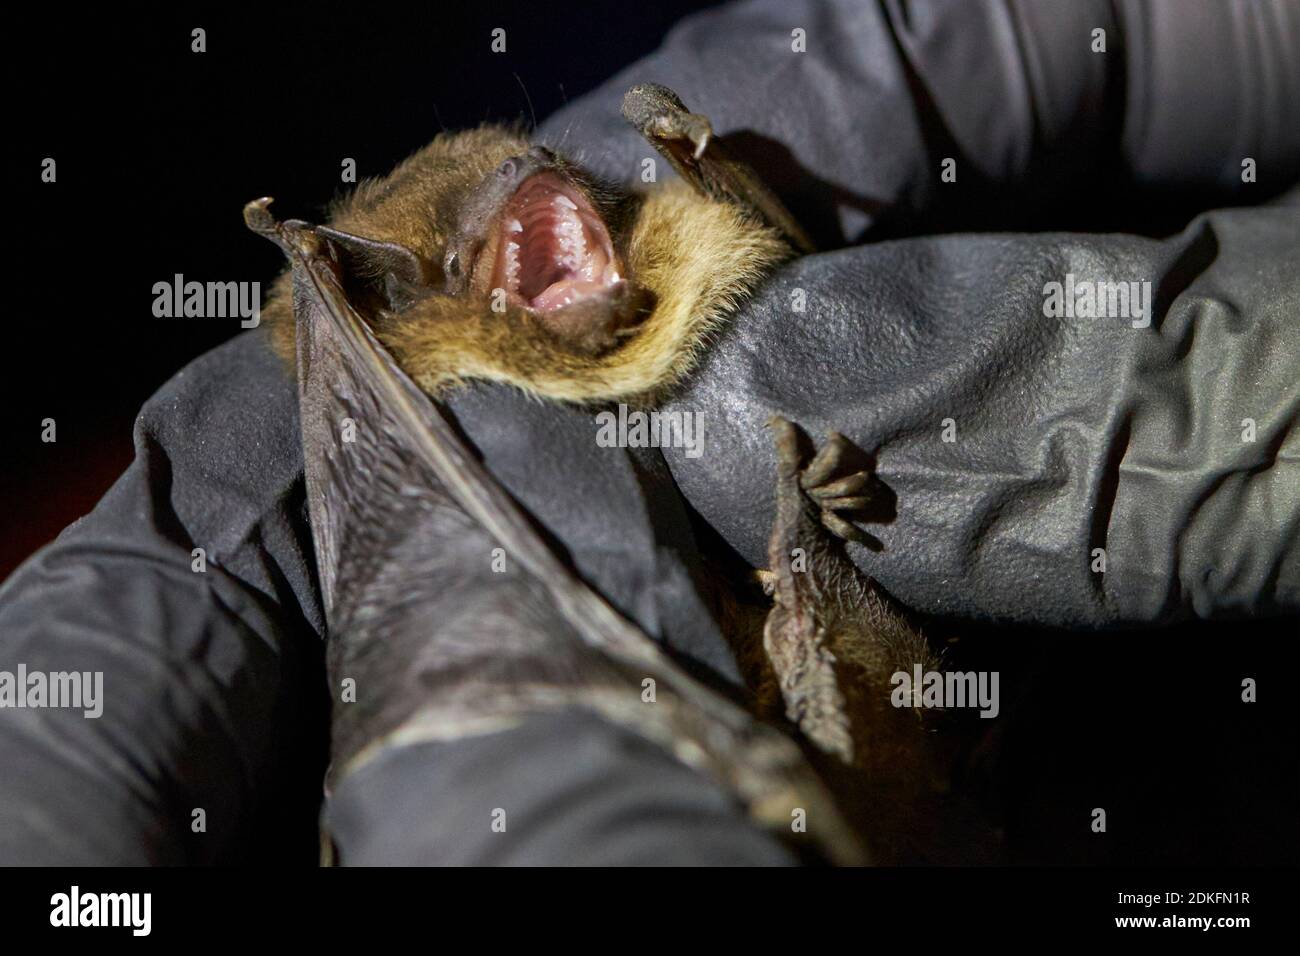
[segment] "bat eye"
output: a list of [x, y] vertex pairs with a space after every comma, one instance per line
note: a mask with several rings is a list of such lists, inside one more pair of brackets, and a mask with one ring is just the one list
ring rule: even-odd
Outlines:
[[450, 277], [459, 278], [461, 271], [460, 258], [458, 254], [453, 251], [446, 256], [444, 270]]
[[516, 175], [517, 169], [517, 165], [515, 159], [507, 159], [498, 167], [497, 172], [498, 176], [505, 178], [510, 178]]

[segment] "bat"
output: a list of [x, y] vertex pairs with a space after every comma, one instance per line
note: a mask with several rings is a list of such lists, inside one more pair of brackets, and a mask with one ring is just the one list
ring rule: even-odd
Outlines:
[[[685, 177], [640, 194], [598, 180], [569, 161], [508, 128], [490, 126], [438, 137], [383, 179], [365, 183], [332, 211], [327, 234], [342, 260], [346, 292], [370, 321], [378, 339], [413, 380], [430, 395], [469, 379], [505, 382], [540, 397], [584, 404], [615, 400], [650, 404], [686, 375], [713, 332], [768, 272], [807, 240], [776, 199], [708, 134], [708, 124], [662, 86], [644, 85], [629, 90], [623, 110]], [[294, 354], [292, 293], [286, 276], [273, 291], [262, 314], [282, 355], [289, 360]], [[751, 202], [737, 201], [754, 188]]]
[[[807, 810], [811, 842], [834, 863], [859, 863], [871, 858], [839, 807], [849, 804], [878, 827], [890, 802], [894, 831], [916, 830], [916, 817], [941, 810], [925, 803], [928, 751], [920, 718], [888, 705], [888, 674], [937, 661], [909, 615], [847, 559], [844, 543], [864, 537], [851, 520], [870, 504], [872, 475], [846, 440], [835, 434], [818, 450], [792, 422], [772, 418], [777, 454], [777, 512], [759, 600], [744, 583], [721, 587], [714, 600], [755, 694], [751, 713], [686, 674], [557, 557], [528, 516], [469, 450], [439, 409], [439, 396], [471, 379], [504, 382], [544, 399], [583, 404], [622, 401], [653, 405], [688, 374], [710, 335], [776, 265], [812, 247], [804, 232], [753, 171], [727, 154], [708, 122], [663, 86], [635, 86], [624, 99], [623, 114], [682, 176], [645, 195], [620, 190], [510, 130], [490, 126], [438, 138], [384, 179], [365, 184], [335, 209], [328, 225], [276, 221], [265, 198], [245, 206], [245, 223], [283, 249], [291, 264], [265, 311], [275, 348], [296, 367], [310, 517], [329, 630], [330, 677], [368, 687], [367, 703], [334, 708], [331, 780], [389, 748], [420, 740], [453, 739], [512, 726], [534, 713], [584, 707], [645, 737], [726, 787], [755, 819], [789, 838], [792, 807]], [[460, 551], [501, 547], [515, 559], [504, 576], [449, 555], [448, 540]], [[888, 836], [871, 841], [887, 860], [906, 856]], [[347, 444], [337, 436], [343, 420], [369, 423]], [[647, 709], [640, 694], [647, 677], [658, 687], [658, 704]], [[803, 750], [774, 723], [800, 735]], [[838, 804], [821, 781], [837, 783]]]

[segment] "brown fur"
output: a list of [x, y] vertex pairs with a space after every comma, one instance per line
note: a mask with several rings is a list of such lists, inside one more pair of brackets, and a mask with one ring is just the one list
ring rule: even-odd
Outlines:
[[[430, 394], [473, 379], [510, 383], [538, 397], [581, 403], [615, 400], [651, 403], [689, 372], [709, 336], [770, 269], [791, 253], [773, 229], [757, 224], [734, 205], [703, 198], [683, 182], [673, 182], [644, 195], [624, 233], [614, 238], [627, 273], [656, 296], [653, 313], [613, 347], [593, 354], [564, 345], [526, 310], [514, 308], [496, 314], [482, 297], [430, 296], [401, 314], [368, 315], [380, 340], [417, 384]], [[438, 261], [455, 227], [456, 213], [466, 196], [502, 161], [527, 149], [527, 141], [513, 130], [487, 127], [440, 137], [396, 168], [388, 178], [367, 182], [332, 210], [331, 226], [367, 238], [400, 243], [429, 261]], [[290, 362], [295, 351], [291, 291], [287, 275], [277, 282], [264, 313], [276, 350]]]

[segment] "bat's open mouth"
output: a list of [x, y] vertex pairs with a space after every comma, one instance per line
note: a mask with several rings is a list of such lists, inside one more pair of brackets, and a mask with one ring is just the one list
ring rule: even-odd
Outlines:
[[536, 311], [551, 312], [614, 288], [622, 277], [606, 225], [583, 193], [559, 173], [544, 171], [528, 177], [506, 204], [499, 219], [492, 287], [504, 289], [511, 301]]

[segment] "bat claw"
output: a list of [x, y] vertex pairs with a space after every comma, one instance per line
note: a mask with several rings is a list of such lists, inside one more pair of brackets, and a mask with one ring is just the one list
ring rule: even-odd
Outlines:
[[666, 144], [670, 141], [687, 141], [691, 148], [689, 154], [694, 162], [699, 162], [713, 138], [712, 124], [705, 115], [689, 112], [683, 102], [673, 91], [657, 84], [641, 84], [629, 90], [623, 101], [623, 116], [648, 139]]
[[274, 200], [270, 197], [261, 197], [247, 203], [243, 208], [243, 215], [246, 226], [251, 230], [259, 234], [266, 235], [278, 232], [279, 223], [269, 211], [269, 207]]
[[815, 244], [777, 197], [746, 164], [728, 151], [724, 138], [715, 142], [714, 132], [708, 116], [691, 112], [676, 93], [661, 84], [643, 83], [631, 88], [623, 98], [622, 115], [673, 167], [677, 173], [701, 194], [716, 200], [732, 203], [752, 217], [782, 233], [795, 249], [805, 252], [815, 251]]
[[318, 253], [320, 244], [313, 225], [300, 220], [278, 221], [268, 208], [273, 201], [273, 197], [261, 197], [247, 203], [243, 208], [243, 217], [247, 228], [273, 242], [291, 258], [296, 255], [310, 258]]

